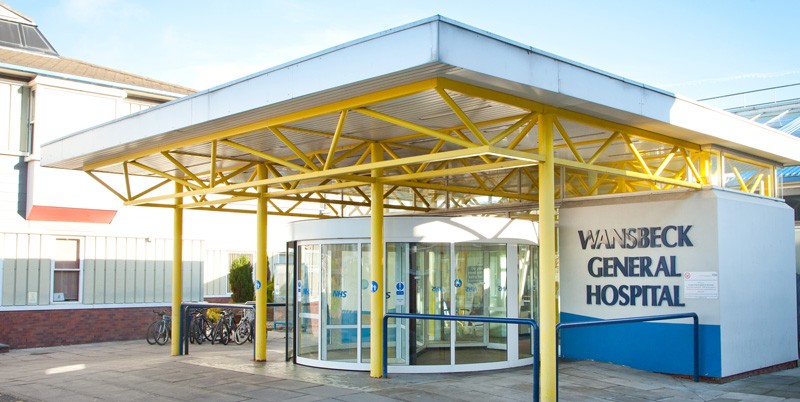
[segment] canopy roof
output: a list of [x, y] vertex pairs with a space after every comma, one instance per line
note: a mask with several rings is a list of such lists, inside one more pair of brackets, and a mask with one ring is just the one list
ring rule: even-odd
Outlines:
[[[479, 195], [517, 201], [535, 200], [539, 143], [535, 130], [543, 115], [553, 115], [556, 129], [556, 164], [562, 166], [562, 196], [688, 187], [695, 188], [727, 181], [723, 168], [716, 181], [708, 181], [714, 163], [724, 165], [723, 153], [774, 176], [774, 165], [800, 163], [800, 139], [745, 119], [488, 33], [440, 16], [436, 16], [332, 48], [148, 110], [67, 136], [42, 146], [42, 165], [86, 171], [94, 176], [105, 173], [155, 177], [184, 184], [188, 190], [180, 195], [197, 197], [193, 207], [222, 206], [211, 196], [228, 197], [224, 204], [253, 197], [255, 184], [269, 185], [271, 198], [337, 199], [335, 203], [356, 207], [368, 196], [358, 187], [374, 181], [369, 171], [383, 168], [384, 182], [406, 190], [395, 193], [399, 208], [430, 210], [441, 204], [434, 193]], [[154, 204], [172, 197], [136, 192], [115, 190], [128, 204]], [[766, 188], [765, 196], [775, 193], [758, 175], [736, 174], [743, 189]], [[271, 177], [258, 179], [255, 172], [259, 163], [269, 170]], [[378, 157], [369, 151], [374, 143], [382, 147]]]

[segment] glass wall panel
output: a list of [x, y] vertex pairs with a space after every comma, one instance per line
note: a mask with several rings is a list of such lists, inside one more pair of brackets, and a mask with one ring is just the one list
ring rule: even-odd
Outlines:
[[298, 284], [300, 289], [298, 312], [298, 346], [296, 352], [297, 356], [312, 359], [319, 359], [320, 323], [320, 307], [321, 295], [320, 280], [321, 264], [320, 245], [304, 245], [299, 248], [300, 253], [299, 260], [300, 267], [299, 272], [300, 276]]
[[[451, 277], [450, 270], [450, 244], [418, 243], [410, 246], [411, 277], [409, 281], [409, 312], [413, 313], [447, 315], [451, 314], [452, 308], [450, 290]], [[451, 364], [450, 345], [450, 336], [452, 323], [448, 321], [413, 320], [409, 323], [411, 332], [415, 340], [411, 345], [410, 356], [410, 365], [447, 365]]]
[[291, 242], [287, 244], [286, 257], [286, 271], [287, 285], [286, 294], [287, 298], [286, 303], [287, 308], [286, 327], [286, 361], [294, 358], [294, 324], [296, 320], [295, 313], [295, 308], [296, 298], [301, 291], [301, 287], [297, 287], [297, 280], [295, 268], [295, 252], [296, 242]]
[[362, 243], [361, 246], [361, 320], [361, 362], [368, 363], [370, 360], [370, 328], [371, 294], [370, 290], [371, 274], [371, 266], [370, 243]]
[[357, 329], [358, 300], [357, 293], [359, 288], [358, 275], [358, 263], [357, 244], [327, 244], [322, 246], [322, 264], [325, 280], [323, 291], [325, 298], [325, 332], [326, 339], [323, 360], [356, 362], [357, 354]]
[[[457, 315], [506, 317], [507, 272], [506, 263], [506, 244], [459, 243], [455, 245], [456, 265], [455, 291], [456, 297]], [[464, 322], [457, 322], [456, 333], [456, 364], [464, 364], [503, 361], [507, 361], [507, 324], [499, 324]]]
[[[533, 318], [538, 321], [538, 266], [539, 260], [538, 251], [538, 246], [532, 245], [518, 245], [518, 271], [519, 297], [518, 304], [519, 308], [518, 315], [519, 318]], [[533, 356], [532, 331], [531, 327], [526, 325], [519, 325], [519, 358], [527, 358]]]

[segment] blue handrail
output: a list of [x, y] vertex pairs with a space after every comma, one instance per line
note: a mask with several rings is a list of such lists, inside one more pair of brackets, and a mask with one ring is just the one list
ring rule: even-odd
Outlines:
[[391, 318], [397, 318], [451, 321], [481, 322], [486, 323], [497, 323], [527, 325], [531, 326], [534, 334], [533, 345], [534, 345], [533, 380], [533, 394], [535, 402], [539, 402], [539, 389], [538, 385], [539, 367], [539, 327], [537, 323], [534, 319], [496, 317], [476, 316], [458, 316], [444, 315], [422, 314], [396, 313], [386, 313], [383, 318], [382, 355], [383, 353], [382, 368], [382, 373], [383, 377], [388, 377], [388, 345], [387, 338], [388, 320]]
[[[556, 336], [558, 340], [560, 330], [566, 328], [571, 328], [632, 323], [641, 322], [669, 320], [687, 318], [693, 318], [693, 350], [694, 367], [693, 382], [699, 382], [699, 319], [697, 313], [691, 312], [685, 313], [663, 315], [635, 317], [601, 320], [577, 322], [559, 323], [556, 327]], [[558, 393], [558, 356], [556, 356], [556, 398]]]

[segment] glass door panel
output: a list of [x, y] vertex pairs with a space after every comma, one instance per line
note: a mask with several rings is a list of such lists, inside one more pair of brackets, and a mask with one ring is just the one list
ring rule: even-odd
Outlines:
[[[386, 268], [385, 285], [386, 293], [385, 308], [388, 313], [408, 313], [408, 280], [409, 264], [408, 243], [386, 243]], [[398, 320], [393, 318], [388, 321], [387, 331], [388, 363], [393, 364], [406, 364], [408, 360], [408, 336], [409, 324], [407, 319]]]
[[[519, 286], [518, 301], [519, 310], [518, 315], [519, 318], [533, 318], [538, 320], [538, 246], [532, 245], [518, 245], [518, 282]], [[532, 329], [529, 325], [519, 325], [519, 358], [528, 358], [533, 356]]]
[[357, 356], [357, 329], [358, 300], [357, 293], [359, 288], [358, 275], [358, 263], [357, 244], [326, 244], [322, 246], [321, 261], [323, 269], [324, 282], [322, 291], [324, 311], [325, 340], [322, 360], [356, 362]]
[[288, 361], [294, 358], [295, 322], [295, 302], [301, 291], [301, 286], [298, 286], [295, 266], [296, 268], [295, 254], [296, 242], [288, 242], [286, 252], [286, 270], [285, 274], [286, 280], [286, 310], [286, 360]]
[[[506, 246], [501, 244], [461, 243], [455, 246], [456, 262], [454, 284], [456, 297], [457, 315], [482, 316], [506, 317]], [[507, 328], [505, 324], [457, 322], [455, 345], [456, 350], [455, 363], [460, 364], [507, 361], [506, 348]]]
[[[410, 277], [409, 282], [411, 286], [408, 297], [414, 299], [409, 301], [409, 312], [422, 314], [451, 315], [450, 283], [451, 279], [450, 248], [449, 244], [424, 243], [412, 244], [410, 250]], [[451, 365], [451, 328], [453, 324], [449, 321], [413, 320], [409, 323], [410, 331], [415, 334], [410, 340], [410, 363], [418, 365]]]
[[319, 347], [320, 333], [320, 309], [321, 295], [320, 282], [321, 264], [320, 245], [304, 245], [299, 248], [299, 275], [298, 286], [299, 290], [298, 305], [298, 344], [296, 352], [297, 356], [312, 359], [319, 359], [320, 353]]

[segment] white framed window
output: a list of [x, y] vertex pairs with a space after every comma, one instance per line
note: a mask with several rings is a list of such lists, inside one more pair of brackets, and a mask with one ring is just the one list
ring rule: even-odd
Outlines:
[[54, 303], [65, 302], [80, 302], [81, 286], [82, 262], [80, 250], [80, 239], [72, 238], [57, 238], [55, 241], [55, 259], [53, 267], [53, 281], [52, 300]]

